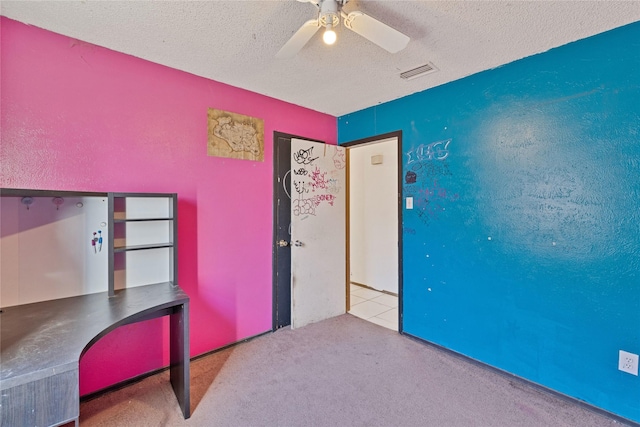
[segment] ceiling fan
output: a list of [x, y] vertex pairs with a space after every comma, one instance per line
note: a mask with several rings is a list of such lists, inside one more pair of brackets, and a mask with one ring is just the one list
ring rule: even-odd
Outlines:
[[343, 11], [343, 6], [350, 0], [297, 0], [301, 2], [308, 2], [314, 4], [319, 10], [318, 17], [307, 21], [300, 28], [285, 44], [276, 55], [277, 58], [290, 58], [299, 52], [321, 27], [325, 27], [323, 38], [325, 43], [331, 45], [336, 41], [336, 35], [333, 29], [340, 24], [340, 18], [343, 19], [344, 26], [360, 35], [391, 53], [395, 53], [405, 48], [409, 41], [409, 37], [391, 27], [360, 11], [354, 11], [348, 14]]

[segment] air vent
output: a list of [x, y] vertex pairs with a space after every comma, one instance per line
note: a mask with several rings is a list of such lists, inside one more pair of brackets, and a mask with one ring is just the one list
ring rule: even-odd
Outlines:
[[427, 64], [422, 65], [410, 70], [401, 73], [400, 76], [402, 79], [409, 80], [431, 73], [437, 71], [434, 65], [430, 63], [425, 63]]

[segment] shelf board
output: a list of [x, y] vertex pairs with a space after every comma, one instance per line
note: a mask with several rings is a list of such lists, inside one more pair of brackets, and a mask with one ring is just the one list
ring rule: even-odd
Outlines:
[[177, 193], [111, 193], [114, 198], [128, 198], [132, 197], [137, 198], [170, 198], [177, 197]]
[[139, 245], [127, 246], [113, 247], [114, 253], [126, 252], [131, 251], [163, 248], [170, 248], [174, 246], [174, 244], [170, 242], [165, 243], [151, 244]]
[[142, 222], [161, 221], [171, 221], [175, 218], [171, 217], [159, 217], [157, 218], [114, 218], [114, 223], [136, 222]]
[[81, 191], [53, 190], [21, 189], [11, 188], [0, 188], [0, 196], [5, 197], [23, 197], [27, 196], [32, 197], [107, 197], [108, 193]]

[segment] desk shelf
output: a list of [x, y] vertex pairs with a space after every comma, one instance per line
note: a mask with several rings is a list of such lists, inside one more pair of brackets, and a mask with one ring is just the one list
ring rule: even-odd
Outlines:
[[165, 221], [173, 221], [174, 218], [170, 217], [172, 218], [114, 218], [114, 223], [118, 223], [137, 222], [144, 222]]
[[125, 246], [117, 247], [113, 248], [114, 253], [118, 253], [122, 252], [142, 250], [152, 249], [165, 248], [173, 248], [174, 244], [169, 242], [169, 243], [150, 244], [142, 245]]
[[[177, 195], [161, 193], [109, 193], [109, 248], [109, 295], [113, 296], [116, 290], [163, 281], [169, 282], [177, 287], [177, 258], [176, 254], [177, 240]], [[141, 251], [154, 251], [145, 254]], [[158, 249], [168, 249], [165, 251], [158, 251]]]

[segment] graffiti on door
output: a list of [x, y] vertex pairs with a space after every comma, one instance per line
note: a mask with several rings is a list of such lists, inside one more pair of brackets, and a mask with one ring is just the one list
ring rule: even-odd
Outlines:
[[[344, 151], [334, 146], [325, 146], [324, 153], [314, 153], [314, 146], [307, 149], [301, 149], [296, 152], [292, 153], [293, 171], [293, 187], [292, 212], [294, 216], [309, 215], [315, 215], [319, 206], [324, 205], [332, 207], [342, 188], [337, 172], [346, 166]], [[319, 160], [329, 156], [330, 162], [323, 162]]]

